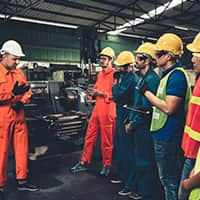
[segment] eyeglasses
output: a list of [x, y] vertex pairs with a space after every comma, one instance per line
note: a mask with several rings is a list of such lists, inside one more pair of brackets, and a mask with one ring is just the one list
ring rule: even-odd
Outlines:
[[130, 66], [128, 65], [132, 65], [130, 64], [124, 64], [126, 65], [121, 65], [118, 67], [126, 69]]
[[142, 54], [140, 55], [136, 55], [136, 59], [140, 60], [138, 61], [143, 61], [147, 59], [147, 56], [146, 56]]
[[159, 51], [156, 51], [156, 57], [159, 58], [163, 56], [164, 55], [168, 54], [170, 52], [163, 50]]
[[99, 60], [105, 60], [109, 58], [106, 56], [101, 56], [100, 55]]

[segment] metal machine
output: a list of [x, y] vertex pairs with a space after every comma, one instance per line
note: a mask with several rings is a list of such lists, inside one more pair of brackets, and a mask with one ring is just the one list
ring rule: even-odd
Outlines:
[[[85, 131], [87, 126], [87, 121], [91, 111], [93, 107], [86, 105], [86, 91], [82, 86], [82, 88], [77, 85], [69, 85], [70, 78], [66, 80], [61, 81], [47, 80], [29, 80], [36, 76], [37, 79], [49, 77], [49, 71], [45, 69], [45, 71], [35, 70], [26, 70], [25, 74], [27, 77], [33, 93], [30, 103], [25, 105], [25, 109], [27, 122], [29, 131], [30, 139], [29, 139], [31, 148], [33, 149], [38, 146], [44, 145], [48, 146], [57, 141], [65, 141], [70, 140], [74, 141], [81, 138], [84, 138]], [[74, 70], [72, 78], [77, 77]], [[67, 74], [67, 70], [65, 69], [65, 74]], [[70, 68], [70, 73], [72, 71]]]

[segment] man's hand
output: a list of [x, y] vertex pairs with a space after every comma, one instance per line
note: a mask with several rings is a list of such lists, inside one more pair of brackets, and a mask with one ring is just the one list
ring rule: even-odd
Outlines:
[[189, 176], [190, 179], [193, 175], [194, 177], [195, 172], [195, 168], [193, 168], [190, 173]]
[[11, 106], [14, 111], [15, 109], [16, 113], [18, 113], [20, 112], [20, 110], [24, 109], [24, 105], [21, 101], [17, 101], [16, 104], [14, 104]]
[[127, 134], [128, 134], [133, 131], [133, 129], [130, 123], [127, 123], [125, 126], [125, 130]]
[[181, 196], [185, 198], [187, 198], [189, 194], [189, 190], [187, 188], [187, 179], [185, 179], [181, 184]]
[[87, 91], [90, 96], [107, 96], [102, 92], [101, 92], [95, 89], [88, 89]]
[[97, 96], [101, 96], [106, 97], [106, 93], [105, 95], [103, 92], [96, 90], [95, 91], [95, 95]]
[[28, 85], [22, 84], [21, 86], [17, 85], [19, 84], [17, 80], [12, 90], [12, 92], [14, 96], [22, 94], [26, 92], [30, 89], [30, 85]]

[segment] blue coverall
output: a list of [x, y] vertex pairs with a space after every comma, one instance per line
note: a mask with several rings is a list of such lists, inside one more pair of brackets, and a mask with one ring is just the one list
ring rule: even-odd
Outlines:
[[113, 99], [116, 103], [116, 131], [114, 137], [114, 153], [115, 157], [114, 160], [116, 161], [118, 178], [120, 178], [124, 182], [127, 178], [128, 174], [127, 172], [129, 171], [131, 162], [130, 159], [130, 155], [128, 154], [130, 151], [128, 144], [129, 137], [125, 132], [124, 120], [128, 119], [129, 113], [129, 111], [124, 108], [123, 109], [123, 105], [132, 105], [133, 103], [133, 99], [134, 95], [133, 95], [137, 81], [137, 79], [138, 79], [136, 75], [133, 71], [131, 72], [125, 73], [121, 73], [120, 77], [117, 82], [113, 87], [112, 89]]
[[126, 183], [126, 187], [133, 187], [132, 189], [145, 198], [151, 199], [153, 200], [153, 187], [155, 184], [157, 176], [156, 175], [156, 166], [154, 158], [153, 146], [153, 142], [152, 137], [149, 130], [150, 128], [152, 110], [152, 106], [145, 96], [140, 93], [139, 90], [140, 85], [146, 83], [150, 91], [156, 94], [160, 79], [158, 75], [154, 71], [151, 67], [144, 76], [140, 72], [138, 75], [139, 78], [134, 95], [134, 108], [145, 111], [150, 111], [150, 114], [144, 114], [137, 112], [131, 112], [130, 115], [129, 120], [131, 124], [132, 130], [130, 134], [133, 138], [131, 141], [133, 142], [131, 153], [133, 157], [133, 161], [135, 165], [134, 169], [130, 172], [129, 177]]

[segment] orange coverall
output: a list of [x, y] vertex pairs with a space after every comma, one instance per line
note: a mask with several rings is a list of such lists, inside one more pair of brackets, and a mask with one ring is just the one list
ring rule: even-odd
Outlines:
[[28, 133], [25, 118], [24, 112], [23, 108], [17, 115], [16, 111], [11, 108], [11, 105], [17, 103], [15, 102], [20, 101], [23, 103], [28, 103], [32, 94], [30, 90], [23, 94], [12, 97], [12, 90], [14, 85], [18, 80], [19, 85], [28, 84], [23, 73], [20, 69], [16, 69], [8, 70], [0, 63], [0, 187], [3, 187], [5, 185], [7, 177], [7, 167], [9, 148], [9, 144], [12, 143], [13, 145], [13, 149], [15, 158], [16, 168], [16, 179], [20, 180], [21, 179], [27, 179], [27, 169], [28, 147]]
[[113, 135], [115, 130], [116, 110], [114, 101], [112, 99], [112, 86], [114, 85], [114, 81], [113, 77], [114, 69], [110, 66], [106, 71], [102, 70], [98, 75], [96, 84], [94, 85], [94, 89], [105, 94], [107, 96], [97, 96], [96, 99], [96, 104], [95, 106], [89, 122], [86, 134], [85, 139], [84, 147], [82, 157], [82, 161], [89, 163], [91, 162], [93, 150], [96, 143], [96, 140], [99, 133], [101, 134], [101, 146], [103, 161], [103, 165], [105, 166], [109, 166], [111, 165], [113, 145]]

